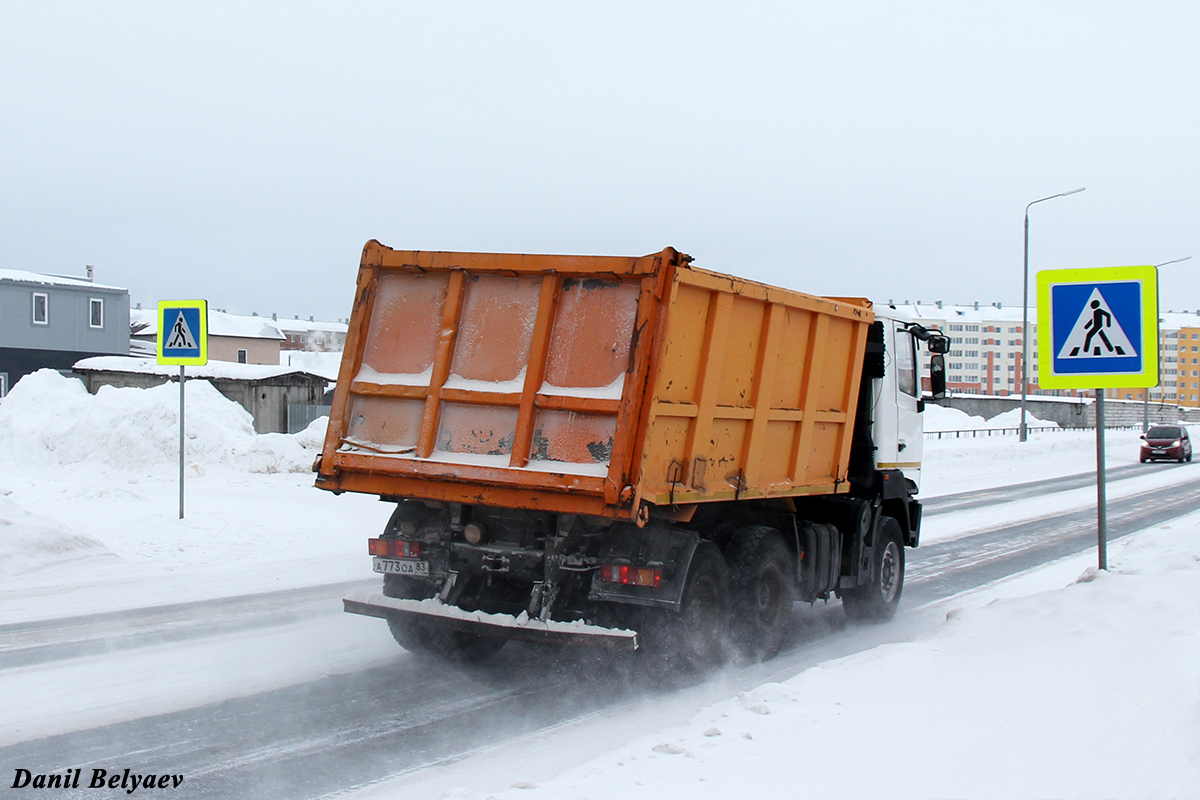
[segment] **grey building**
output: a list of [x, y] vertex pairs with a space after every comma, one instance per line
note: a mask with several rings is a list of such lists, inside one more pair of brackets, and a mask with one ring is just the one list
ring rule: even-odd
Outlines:
[[129, 351], [129, 293], [127, 289], [97, 284], [85, 279], [75, 279], [16, 270], [0, 269], [0, 396], [4, 395], [21, 377], [38, 369], [49, 368], [67, 371], [81, 358], [100, 355], [126, 355]]

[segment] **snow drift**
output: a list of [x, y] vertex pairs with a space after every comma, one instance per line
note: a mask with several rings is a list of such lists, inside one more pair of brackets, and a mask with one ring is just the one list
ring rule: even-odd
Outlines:
[[[94, 395], [89, 394], [81, 382], [44, 368], [21, 379], [0, 405], [0, 459], [22, 464], [65, 465], [84, 462], [105, 464], [113, 468], [138, 470], [158, 467], [178, 461], [179, 393], [177, 384], [164, 384], [150, 389], [103, 387]], [[309, 471], [323, 439], [327, 418], [318, 419], [307, 430], [295, 435], [254, 433], [251, 415], [238, 404], [225, 398], [206, 380], [189, 380], [186, 384], [185, 414], [186, 462], [193, 467], [225, 466], [243, 471], [264, 473]]]

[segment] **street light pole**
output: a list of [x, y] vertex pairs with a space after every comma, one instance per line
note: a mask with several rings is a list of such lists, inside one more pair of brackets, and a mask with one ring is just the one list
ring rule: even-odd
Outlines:
[[[1148, 418], [1148, 409], [1149, 387], [1143, 389], [1143, 433], [1147, 433], [1149, 429]], [[1189, 256], [1184, 257], [1161, 263], [1154, 266], [1156, 270], [1161, 267], [1189, 260], [1193, 257]], [[1159, 353], [1159, 374], [1162, 375], [1161, 356], [1161, 350]], [[1155, 348], [1161, 347], [1160, 342], [1156, 337]], [[1156, 271], [1156, 282], [1158, 281]], [[1162, 381], [1160, 376], [1160, 386]], [[1165, 394], [1160, 391], [1160, 395]]]
[[1070, 191], [1046, 197], [1033, 201], [1026, 206], [1024, 224], [1024, 251], [1023, 296], [1022, 351], [1022, 367], [1019, 441], [1023, 443], [1027, 441], [1026, 405], [1027, 401], [1029, 366], [1029, 304], [1028, 299], [1029, 277], [1029, 210], [1032, 205], [1056, 198], [1068, 196], [1084, 191], [1086, 187], [1081, 187]]

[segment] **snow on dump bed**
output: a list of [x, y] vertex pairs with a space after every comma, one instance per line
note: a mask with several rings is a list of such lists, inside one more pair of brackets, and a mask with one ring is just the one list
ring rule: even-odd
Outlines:
[[[0, 404], [0, 463], [9, 462], [17, 469], [22, 465], [62, 465], [88, 462], [129, 469], [164, 466], [178, 462], [179, 435], [179, 385], [169, 383], [148, 389], [103, 387], [94, 395], [89, 394], [81, 382], [45, 368], [22, 378]], [[187, 381], [185, 407], [186, 459], [189, 464], [209, 467], [224, 466], [250, 472], [308, 472], [323, 439], [327, 418], [320, 418], [299, 435], [255, 434], [251, 415], [238, 404], [225, 398], [205, 380]]]

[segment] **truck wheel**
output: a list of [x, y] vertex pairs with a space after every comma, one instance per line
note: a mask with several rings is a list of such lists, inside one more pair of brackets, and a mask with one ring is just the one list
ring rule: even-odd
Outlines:
[[[411, 652], [426, 652], [430, 650], [428, 631], [410, 621], [388, 619], [387, 622], [392, 636], [400, 646]], [[409, 599], [420, 600], [432, 596], [432, 590], [423, 583], [407, 577], [396, 575], [384, 575], [383, 584], [383, 596], [399, 599]]]
[[892, 619], [896, 611], [903, 587], [904, 573], [904, 551], [901, 532], [898, 522], [894, 518], [884, 517], [875, 539], [873, 564], [869, 583], [842, 592], [843, 606], [848, 617], [854, 621], [875, 622], [884, 622]]
[[[506, 644], [504, 639], [482, 636], [456, 631], [439, 630], [410, 621], [388, 619], [389, 630], [397, 643], [410, 652], [434, 654], [448, 659], [465, 663], [474, 663], [484, 660], [500, 650]], [[422, 582], [404, 576], [384, 575], [383, 594], [389, 598], [422, 600], [434, 595], [433, 588]]]
[[743, 655], [754, 660], [764, 660], [777, 655], [785, 639], [795, 595], [795, 576], [792, 556], [779, 532], [769, 527], [748, 527], [737, 530], [726, 552], [733, 612], [732, 617], [736, 641]]
[[729, 618], [729, 582], [725, 562], [716, 546], [709, 542], [701, 542], [697, 547], [690, 564], [678, 612], [650, 611], [643, 617], [642, 628], [646, 634], [646, 654], [669, 665], [687, 668], [703, 668], [721, 662], [728, 653], [726, 630]]

